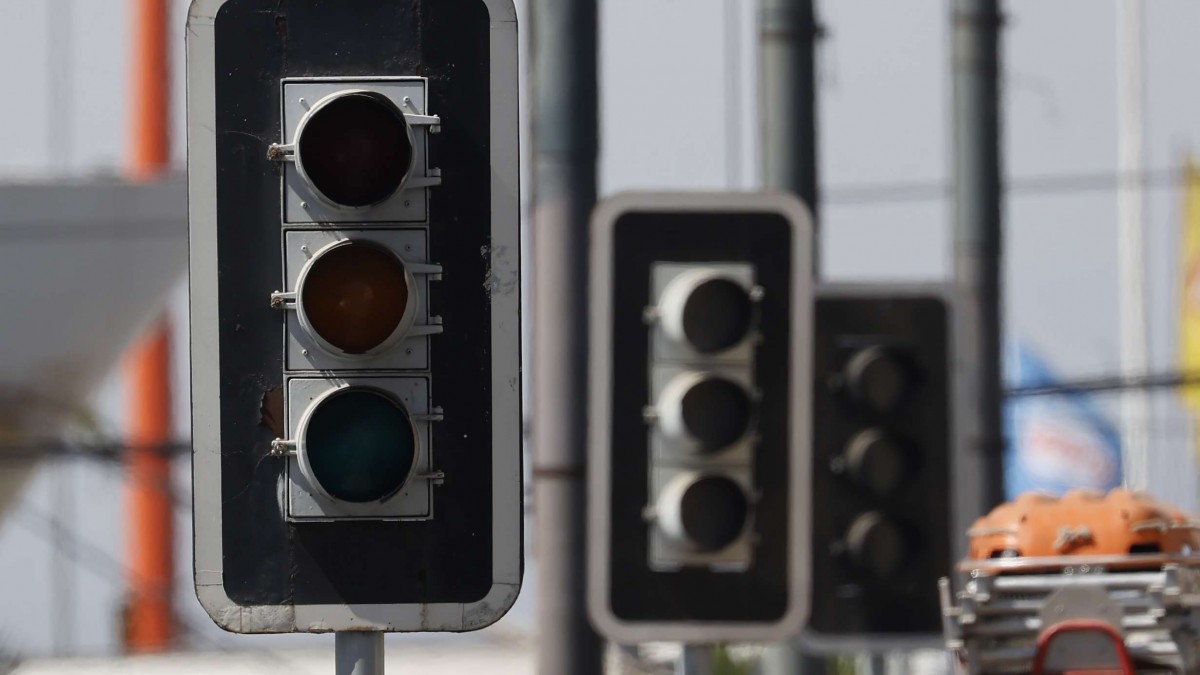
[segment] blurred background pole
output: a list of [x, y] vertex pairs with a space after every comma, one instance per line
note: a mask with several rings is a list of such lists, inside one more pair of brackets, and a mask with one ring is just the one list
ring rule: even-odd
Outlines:
[[[1118, 276], [1122, 374], [1127, 377], [1143, 377], [1149, 369], [1148, 344], [1148, 328], [1150, 324], [1147, 307], [1145, 205], [1143, 185], [1144, 159], [1144, 130], [1143, 105], [1145, 94], [1144, 78], [1143, 11], [1141, 0], [1117, 0], [1117, 78], [1118, 170], [1120, 176], [1117, 196], [1118, 218]], [[1147, 450], [1149, 433], [1150, 399], [1145, 391], [1134, 389], [1121, 393], [1121, 440], [1124, 486], [1135, 491], [1147, 489]]]
[[998, 0], [952, 0], [952, 65], [954, 152], [954, 246], [957, 299], [957, 364], [960, 407], [957, 416], [960, 443], [954, 475], [958, 497], [953, 540], [955, 555], [965, 554], [965, 532], [973, 519], [1003, 500], [1002, 355], [1002, 172], [1000, 116], [1000, 33], [1003, 21]]
[[760, 0], [759, 32], [760, 66], [760, 105], [762, 124], [763, 183], [766, 188], [791, 191], [809, 206], [818, 224], [819, 198], [818, 174], [816, 62], [816, 50], [821, 30], [816, 18], [814, 0]]
[[[132, 652], [151, 652], [169, 649], [174, 638], [173, 584], [174, 572], [173, 505], [169, 459], [165, 451], [171, 436], [170, 355], [170, 324], [165, 318], [156, 322], [131, 349], [127, 361], [129, 455], [127, 477], [127, 540], [130, 572], [125, 631], [125, 650]], [[170, 3], [166, 0], [133, 0], [131, 6], [133, 19], [131, 67], [131, 158], [127, 173], [132, 181], [152, 181], [167, 173], [170, 161], [169, 118], [169, 29]]]
[[[821, 31], [816, 16], [814, 0], [760, 0], [759, 24], [760, 76], [760, 112], [762, 123], [763, 187], [792, 192], [809, 205], [820, 233], [817, 128], [816, 53]], [[764, 651], [762, 666], [764, 675], [789, 675], [793, 673], [824, 673], [824, 659], [803, 656], [795, 644], [771, 647]], [[814, 271], [819, 271], [819, 263], [814, 259]], [[817, 244], [814, 255], [821, 247]]]
[[714, 675], [714, 646], [710, 644], [700, 644], [696, 645], [684, 644], [676, 668], [676, 675]]
[[588, 220], [596, 199], [598, 141], [597, 0], [532, 0], [530, 7], [532, 22], [533, 225], [532, 240], [533, 333], [532, 350], [533, 410], [531, 420], [538, 575], [538, 672], [544, 675], [590, 675], [602, 672], [602, 647], [587, 618], [585, 595], [585, 490], [587, 394], [586, 384], [587, 350], [586, 339]]

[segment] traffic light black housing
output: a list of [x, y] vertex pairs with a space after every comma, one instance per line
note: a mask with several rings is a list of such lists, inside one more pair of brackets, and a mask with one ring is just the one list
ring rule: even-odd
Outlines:
[[465, 631], [481, 628], [499, 619], [518, 597], [523, 569], [522, 507], [517, 29], [511, 0], [193, 0], [188, 19], [189, 182], [196, 587], [201, 604], [221, 627], [234, 632]]
[[799, 631], [807, 612], [805, 569], [808, 517], [803, 491], [808, 464], [807, 404], [811, 305], [811, 225], [805, 208], [793, 198], [767, 194], [628, 194], [606, 201], [593, 217], [589, 482], [589, 610], [595, 626], [612, 640], [625, 643], [659, 640], [714, 641], [782, 639]]
[[922, 641], [941, 633], [941, 620], [936, 581], [949, 573], [951, 562], [951, 348], [948, 306], [943, 293], [925, 288], [884, 287], [828, 287], [819, 290], [815, 312], [812, 506], [815, 516], [812, 531], [813, 609], [807, 637], [816, 645], [836, 648], [840, 639], [857, 640], [859, 646], [885, 648], [885, 639]]

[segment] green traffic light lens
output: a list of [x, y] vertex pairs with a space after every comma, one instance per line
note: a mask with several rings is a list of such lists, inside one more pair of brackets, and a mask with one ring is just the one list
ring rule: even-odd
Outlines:
[[307, 179], [316, 190], [333, 203], [356, 208], [374, 205], [387, 199], [399, 190], [408, 176], [413, 160], [413, 148], [408, 125], [403, 113], [387, 98], [372, 92], [355, 92], [342, 95], [313, 110], [306, 119], [296, 144], [297, 157]]
[[701, 478], [690, 485], [683, 494], [680, 504], [680, 520], [686, 537], [700, 552], [716, 552], [728, 546], [736, 540], [745, 528], [750, 507], [745, 492], [739, 484], [729, 478], [709, 475]]
[[381, 346], [395, 333], [406, 313], [410, 299], [407, 274], [403, 262], [391, 253], [371, 244], [351, 242], [333, 248], [315, 258], [305, 276], [299, 300], [305, 316], [313, 331], [327, 343], [347, 354], [359, 355]]
[[416, 460], [417, 438], [411, 418], [401, 404], [385, 394], [374, 390], [349, 388], [332, 395], [317, 404], [310, 417], [304, 439], [306, 456], [313, 476], [328, 495], [336, 499], [350, 502], [363, 503], [387, 499], [400, 490], [408, 479]]
[[682, 327], [688, 342], [700, 353], [713, 354], [732, 348], [744, 340], [751, 330], [753, 318], [753, 303], [746, 289], [732, 280], [719, 278], [705, 281], [692, 290], [683, 308]]

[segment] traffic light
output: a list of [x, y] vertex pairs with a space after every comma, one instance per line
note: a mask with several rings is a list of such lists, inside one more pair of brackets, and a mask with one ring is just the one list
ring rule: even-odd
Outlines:
[[832, 286], [818, 290], [814, 360], [812, 509], [815, 514], [812, 533], [813, 605], [807, 638], [814, 646], [836, 648], [850, 639], [860, 646], [882, 648], [907, 640], [917, 642], [940, 635], [941, 618], [937, 595], [937, 580], [948, 574], [951, 563], [951, 346], [946, 294], [928, 288]]
[[503, 0], [376, 0], [366, 2], [195, 0], [188, 19], [189, 163], [196, 586], [200, 601], [219, 625], [236, 632], [465, 631], [492, 624], [515, 602], [522, 578], [522, 530], [516, 22], [512, 4]]
[[802, 203], [778, 194], [681, 194], [625, 194], [597, 207], [592, 223], [589, 493], [589, 612], [598, 630], [617, 642], [777, 639], [799, 632], [807, 612], [808, 513], [803, 495], [808, 466], [808, 395], [811, 323], [811, 221]]

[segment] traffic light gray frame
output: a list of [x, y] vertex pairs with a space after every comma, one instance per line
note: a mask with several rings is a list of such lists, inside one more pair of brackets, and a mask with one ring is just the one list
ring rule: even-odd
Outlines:
[[[810, 480], [811, 446], [811, 395], [812, 359], [810, 337], [813, 331], [813, 223], [808, 208], [795, 197], [784, 193], [683, 192], [623, 193], [603, 201], [593, 212], [590, 233], [590, 304], [589, 345], [590, 359], [588, 483], [588, 609], [591, 621], [600, 633], [621, 645], [657, 641], [679, 641], [689, 643], [785, 640], [798, 634], [807, 622], [810, 604], [810, 573], [811, 508], [804, 489]], [[727, 212], [766, 211], [782, 214], [793, 226], [792, 273], [791, 360], [790, 397], [794, 405], [790, 435], [791, 447], [789, 507], [790, 514], [789, 603], [783, 619], [772, 623], [663, 622], [626, 622], [613, 615], [608, 603], [610, 510], [608, 486], [612, 469], [610, 461], [610, 418], [612, 287], [617, 262], [612, 257], [613, 228], [623, 214], [630, 212]]]
[[[257, 633], [359, 631], [469, 631], [492, 624], [507, 612], [520, 593], [522, 570], [521, 447], [503, 448], [501, 439], [521, 439], [520, 397], [512, 395], [512, 383], [520, 381], [519, 283], [519, 188], [517, 15], [512, 0], [482, 0], [490, 14], [492, 213], [492, 348], [493, 492], [493, 586], [482, 600], [470, 603], [242, 606], [232, 601], [223, 585], [222, 493], [219, 378], [216, 176], [215, 25], [218, 12], [228, 0], [193, 0], [188, 12], [187, 29], [188, 182], [193, 458], [193, 497], [195, 586], [198, 599], [218, 626], [235, 633]], [[269, 312], [269, 297], [263, 297], [264, 310]]]
[[[901, 637], [886, 634], [832, 635], [813, 632], [806, 628], [798, 637], [797, 642], [807, 652], [820, 655], [836, 655], [850, 653], [882, 654], [919, 649], [945, 649], [944, 636], [940, 634]], [[975, 516], [963, 517], [964, 507], [976, 503], [968, 497], [978, 494], [982, 488], [977, 470], [964, 465], [962, 450], [954, 452], [953, 448], [964, 448], [960, 425], [956, 424], [959, 399], [956, 393], [961, 385], [957, 375], [961, 370], [953, 366], [958, 353], [952, 347], [950, 389], [951, 446], [955, 461], [950, 473], [956, 514], [952, 520], [955, 530], [950, 533], [954, 550], [966, 553], [966, 531]], [[902, 298], [935, 297], [945, 301], [947, 311], [948, 345], [955, 345], [956, 307], [953, 283], [920, 282], [888, 283], [871, 282], [867, 283], [823, 283], [818, 285], [814, 299], [819, 298], [888, 297]], [[929, 592], [938, 593], [936, 587]]]

